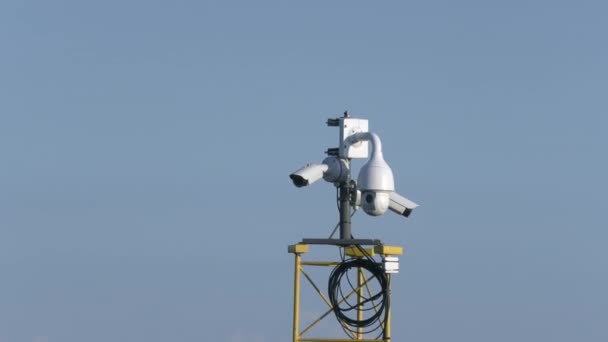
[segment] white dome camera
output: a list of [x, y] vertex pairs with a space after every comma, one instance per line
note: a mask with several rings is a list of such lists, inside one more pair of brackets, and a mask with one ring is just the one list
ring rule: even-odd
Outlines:
[[[397, 214], [405, 217], [409, 217], [413, 210], [417, 208], [418, 204], [402, 196], [396, 192], [374, 191], [366, 190], [368, 191], [357, 190], [356, 197], [353, 199], [356, 206], [361, 208], [370, 215], [374, 216], [378, 216], [385, 212], [385, 209], [383, 212], [385, 198], [388, 194], [388, 209]], [[381, 198], [377, 197], [379, 193]]]
[[358, 179], [358, 188], [361, 192], [360, 204], [366, 214], [373, 216], [379, 216], [384, 214], [390, 207], [390, 195], [394, 190], [394, 180], [392, 170], [383, 158], [381, 143], [379, 137], [373, 133], [358, 133], [349, 138], [349, 142], [360, 140], [370, 140], [372, 143], [372, 150], [371, 157], [367, 163], [361, 167]]
[[361, 193], [361, 197], [360, 204], [366, 214], [373, 216], [378, 216], [382, 215], [389, 209], [390, 201], [390, 193], [383, 191], [372, 191], [368, 190]]

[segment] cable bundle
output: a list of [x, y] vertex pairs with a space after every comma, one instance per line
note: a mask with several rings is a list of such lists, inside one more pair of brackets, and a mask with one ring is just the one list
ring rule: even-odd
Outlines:
[[[368, 328], [362, 333], [370, 333], [384, 327], [385, 316], [388, 312], [389, 298], [389, 278], [380, 264], [368, 255], [367, 258], [353, 258], [346, 260], [334, 268], [329, 278], [328, 287], [328, 293], [329, 299], [336, 317], [342, 324], [343, 328], [353, 333], [357, 333], [357, 328]], [[365, 280], [368, 286], [374, 280], [379, 284], [379, 290], [375, 293], [367, 293], [368, 296], [362, 295], [359, 303], [358, 299], [359, 294], [357, 293], [349, 297], [342, 290], [342, 286], [345, 278], [351, 290], [356, 292], [357, 287], [353, 285], [348, 275], [349, 270], [354, 268], [357, 272], [359, 268], [368, 272], [371, 276]], [[363, 319], [359, 320], [357, 316], [359, 305], [364, 313]], [[370, 288], [363, 285], [363, 293]], [[354, 303], [351, 303], [353, 298], [355, 298]], [[365, 251], [358, 246], [357, 246], [360, 250]]]

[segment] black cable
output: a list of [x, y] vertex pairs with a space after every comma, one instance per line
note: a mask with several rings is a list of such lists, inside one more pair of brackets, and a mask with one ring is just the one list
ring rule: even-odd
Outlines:
[[[380, 333], [376, 338], [377, 340], [382, 336], [383, 339], [390, 339], [390, 336], [386, 336], [385, 323], [388, 319], [388, 315], [390, 311], [390, 284], [391, 278], [390, 274], [385, 274], [387, 279], [387, 283], [386, 290], [387, 294], [383, 302], [385, 315], [384, 319], [379, 319], [379, 325], [382, 329]], [[369, 260], [374, 261], [373, 257], [368, 253], [366, 249], [362, 248], [360, 245], [356, 245], [356, 246], [362, 254], [366, 256]], [[378, 330], [378, 327], [375, 329], [373, 330]], [[354, 235], [353, 237], [351, 233], [351, 235], [354, 240]]]
[[[384, 327], [382, 323], [386, 318], [388, 299], [388, 279], [381, 265], [377, 262], [364, 250], [365, 258], [353, 258], [345, 260], [334, 269], [329, 277], [328, 288], [328, 296], [336, 317], [350, 332], [357, 333], [359, 328], [368, 328], [363, 333], [370, 333]], [[364, 270], [372, 275], [366, 281], [366, 284], [375, 279], [379, 284], [380, 290], [369, 296], [363, 296], [358, 293], [359, 299], [355, 304], [351, 304], [346, 297], [342, 290], [343, 277], [346, 275], [347, 279], [352, 291], [358, 290], [353, 285], [348, 278], [348, 273], [352, 268]], [[360, 320], [356, 317], [349, 316], [350, 313], [357, 312], [361, 305], [361, 311], [367, 311], [374, 310], [374, 313]]]
[[[377, 339], [381, 338], [386, 339], [387, 337], [385, 327], [385, 322], [387, 321], [390, 308], [390, 293], [383, 298], [382, 302], [374, 304], [372, 300], [372, 306], [361, 311], [379, 310], [377, 309], [383, 305], [385, 314], [384, 318], [380, 317], [377, 321], [375, 328], [362, 332], [365, 334], [373, 333], [379, 329], [381, 329], [380, 333], [374, 338]], [[360, 245], [353, 245], [371, 262], [376, 263], [373, 257]], [[345, 328], [343, 324], [341, 324], [343, 331], [348, 335], [351, 333], [358, 333], [358, 331]], [[356, 291], [356, 288], [353, 286], [347, 271], [346, 276], [349, 285], [352, 291]], [[339, 254], [342, 262], [345, 262], [345, 254], [343, 253], [343, 249], [339, 249]], [[386, 290], [390, 292], [390, 275], [386, 273], [387, 281], [388, 281]], [[351, 234], [351, 238], [355, 240], [355, 237]], [[361, 298], [367, 299], [365, 296]], [[341, 288], [340, 293], [342, 294]]]
[[[364, 311], [374, 310], [376, 312], [369, 317], [361, 320], [349, 317], [349, 312], [359, 309], [359, 303], [351, 304], [344, 296], [340, 288], [340, 302], [347, 303], [336, 308], [337, 318], [343, 322], [342, 326], [347, 330], [353, 333], [361, 333], [366, 334], [374, 332], [382, 327], [382, 320], [383, 304], [385, 301], [381, 299], [382, 294], [378, 293], [369, 297], [361, 297], [360, 302], [362, 306], [368, 305], [372, 301], [373, 306]], [[365, 260], [361, 259], [363, 263], [367, 262]], [[357, 328], [352, 330], [348, 327]], [[363, 328], [369, 328], [364, 330]]]

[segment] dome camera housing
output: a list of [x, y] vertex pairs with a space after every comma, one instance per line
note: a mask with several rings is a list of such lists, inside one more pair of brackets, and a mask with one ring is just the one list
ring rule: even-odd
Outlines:
[[363, 191], [361, 195], [361, 207], [363, 208], [364, 212], [371, 216], [380, 216], [384, 214], [389, 208], [390, 202], [390, 193], [383, 191]]

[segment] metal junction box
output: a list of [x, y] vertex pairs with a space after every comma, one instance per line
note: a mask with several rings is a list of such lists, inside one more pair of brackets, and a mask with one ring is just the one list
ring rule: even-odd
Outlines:
[[340, 118], [340, 149], [339, 154], [340, 158], [358, 159], [362, 158], [363, 159], [368, 158], [368, 150], [369, 142], [366, 141], [357, 143], [351, 146], [347, 154], [345, 143], [344, 145], [344, 140], [355, 133], [365, 132], [369, 132], [368, 120], [365, 119], [347, 118]]

